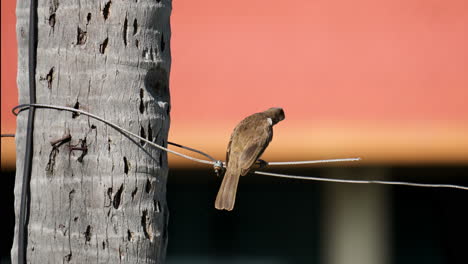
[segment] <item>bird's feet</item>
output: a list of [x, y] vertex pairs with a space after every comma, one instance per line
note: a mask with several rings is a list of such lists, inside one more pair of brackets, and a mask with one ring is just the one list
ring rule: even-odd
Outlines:
[[222, 162], [220, 161], [216, 161], [214, 164], [214, 168], [215, 172], [218, 177], [222, 177], [224, 174], [226, 169], [224, 167]]
[[264, 160], [260, 159], [257, 160], [260, 170], [261, 169], [262, 169], [268, 166], [268, 162]]

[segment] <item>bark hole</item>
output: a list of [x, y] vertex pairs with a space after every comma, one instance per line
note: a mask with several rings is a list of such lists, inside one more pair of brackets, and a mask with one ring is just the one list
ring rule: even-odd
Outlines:
[[151, 191], [152, 185], [150, 180], [148, 179], [147, 179], [145, 187], [145, 192], [148, 193]]
[[86, 137], [80, 140], [80, 143], [81, 141], [80, 147], [77, 148], [77, 150], [81, 151], [81, 155], [78, 157], [77, 161], [81, 163], [83, 162], [84, 158], [87, 154], [87, 141]]
[[102, 249], [104, 250], [106, 246], [106, 245], [105, 241], [102, 241]]
[[74, 217], [73, 221], [76, 222], [78, 221], [79, 217]]
[[64, 257], [64, 258], [66, 262], [70, 262], [72, 258], [72, 253], [71, 252]]
[[[146, 133], [143, 127], [144, 126], [141, 126], [140, 131], [140, 137], [145, 138], [146, 138]], [[140, 144], [143, 146], [144, 146], [146, 142], [142, 140], [140, 140]]]
[[137, 38], [135, 41], [135, 45], [138, 50], [139, 47], [139, 41]]
[[115, 209], [118, 209], [121, 203], [123, 190], [123, 184], [122, 184], [116, 193], [113, 200], [113, 205]]
[[102, 42], [104, 43], [100, 44], [99, 50], [101, 54], [104, 54], [107, 46], [108, 44], [108, 37]]
[[112, 2], [113, 1], [108, 1], [105, 5], [103, 11], [102, 10], [103, 14], [104, 20], [107, 20], [110, 14], [110, 9]]
[[92, 229], [90, 225], [88, 225], [84, 234], [85, 236], [85, 243], [86, 243], [90, 242], [92, 235], [91, 233]]
[[50, 154], [49, 155], [49, 159], [45, 169], [47, 173], [48, 176], [52, 176], [54, 172], [55, 163], [56, 157], [59, 151], [57, 147], [53, 146], [53, 147]]
[[140, 113], [142, 113], [143, 115], [145, 108], [143, 100], [144, 94], [144, 90], [142, 89], [140, 89], [140, 102], [139, 109]]
[[77, 45], [82, 45], [86, 43], [87, 39], [87, 32], [83, 30], [79, 27], [77, 27]]
[[156, 200], [153, 200], [154, 206], [154, 210], [156, 213], [160, 213], [161, 211], [160, 206], [160, 202]]
[[111, 150], [111, 142], [112, 142], [111, 138], [108, 138], [108, 150], [109, 154]]
[[71, 203], [74, 197], [75, 191], [73, 188], [69, 193], [69, 202]]
[[133, 201], [138, 190], [138, 187], [135, 187], [135, 188], [132, 192], [131, 194], [132, 200]]
[[123, 27], [123, 37], [124, 45], [127, 46], [127, 37], [128, 23], [128, 19], [126, 14]]
[[49, 16], [50, 14], [48, 21], [49, 19], [49, 25], [53, 28], [54, 28], [56, 21], [56, 12], [59, 6], [58, 0], [52, 0], [48, 3], [50, 3], [49, 10]]
[[56, 157], [59, 152], [59, 147], [68, 142], [70, 142], [71, 138], [72, 138], [70, 134], [66, 134], [66, 135], [62, 137], [59, 139], [51, 141], [52, 149], [50, 154], [49, 155], [49, 159], [47, 164], [46, 167], [47, 176], [51, 176], [53, 175]]
[[50, 90], [52, 87], [53, 77], [54, 71], [54, 67], [53, 67], [48, 71], [50, 72], [46, 75], [47, 85]]
[[129, 164], [127, 159], [124, 155], [123, 159], [124, 163], [124, 173], [127, 174], [128, 174], [129, 168]]
[[164, 52], [165, 46], [164, 34], [162, 32], [161, 37], [160, 46], [161, 52]]
[[[78, 110], [80, 106], [80, 105], [79, 101], [76, 101], [75, 106], [74, 104], [73, 108]], [[72, 116], [73, 119], [79, 116], [80, 114], [76, 112], [74, 112], [73, 111]]]
[[151, 124], [149, 122], [148, 127], [148, 139], [149, 141], [153, 141], [152, 130]]
[[151, 240], [152, 242], [153, 236], [149, 219], [148, 218], [148, 212], [147, 210], [143, 210], [143, 212], [141, 222], [141, 226], [142, 224], [144, 234], [146, 238]]
[[131, 229], [128, 229], [127, 232], [127, 240], [131, 242], [133, 242], [134, 239], [133, 238], [134, 233], [129, 230]]
[[136, 34], [138, 30], [138, 23], [136, 18], [135, 17], [133, 24], [133, 35], [137, 35]]
[[97, 127], [93, 124], [91, 124], [90, 128], [92, 129], [96, 129]]
[[110, 201], [110, 205], [112, 202], [112, 196], [113, 188], [111, 187], [110, 186], [107, 190], [107, 195]]
[[50, 15], [48, 20], [49, 22], [50, 27], [54, 28], [56, 21], [56, 14], [54, 13]]
[[88, 13], [86, 18], [87, 22], [86, 26], [87, 25], [90, 23], [91, 17], [92, 16], [91, 13]]

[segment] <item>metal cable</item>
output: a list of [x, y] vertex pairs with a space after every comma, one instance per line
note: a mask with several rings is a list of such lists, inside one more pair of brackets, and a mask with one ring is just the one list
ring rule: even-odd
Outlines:
[[401, 185], [421, 187], [445, 188], [453, 188], [457, 189], [468, 190], [468, 187], [458, 185], [446, 184], [436, 184], [414, 183], [408, 182], [392, 181], [370, 180], [346, 180], [342, 179], [324, 178], [318, 177], [300, 176], [284, 174], [266, 172], [258, 171], [253, 172], [256, 174], [277, 177], [295, 179], [309, 180], [318, 181], [330, 182], [341, 183], [367, 184], [376, 184], [397, 185]]
[[[27, 123], [26, 146], [25, 151], [23, 175], [22, 182], [20, 208], [18, 240], [18, 263], [23, 264], [27, 263], [27, 239], [30, 205], [30, 182], [32, 170], [33, 148], [33, 138], [34, 120], [35, 108], [32, 106], [29, 112]], [[38, 38], [37, 31], [37, 0], [31, 0], [29, 10], [30, 14], [29, 19], [29, 40], [28, 47], [29, 81], [29, 94], [30, 104], [32, 105], [36, 103], [36, 87], [35, 78], [37, 61], [37, 42]]]
[[358, 161], [362, 159], [360, 158], [346, 158], [342, 159], [336, 159], [318, 160], [298, 161], [277, 162], [267, 162], [267, 165], [300, 165], [307, 164], [324, 163], [339, 162]]
[[[213, 161], [204, 160], [192, 157], [166, 148], [139, 136], [120, 127], [100, 117], [81, 110], [69, 107], [65, 107], [43, 104], [34, 104], [33, 106], [37, 108], [45, 108], [68, 111], [82, 114], [100, 121], [112, 127], [120, 132], [138, 139], [147, 143], [150, 145], [173, 154], [186, 158], [190, 160], [206, 164], [212, 165], [216, 168], [217, 167], [223, 166], [223, 162], [215, 159], [209, 155], [201, 151], [172, 142], [168, 142], [168, 144], [188, 150], [203, 155]], [[421, 187], [437, 187], [452, 188], [468, 190], [468, 187], [458, 185], [444, 184], [429, 184], [405, 182], [384, 181], [370, 180], [348, 180], [325, 178], [303, 176], [299, 176], [266, 172], [258, 171], [252, 171], [257, 174], [278, 177], [309, 180], [346, 183], [386, 184], [414, 186]], [[350, 161], [358, 161], [362, 159], [358, 158], [346, 158], [344, 159], [314, 160], [308, 161], [271, 162], [267, 162], [267, 165], [298, 165], [303, 164], [324, 163]], [[23, 110], [27, 109], [32, 105], [28, 104], [17, 105], [12, 111], [16, 115]]]
[[[200, 159], [189, 156], [169, 149], [159, 145], [127, 130], [96, 115], [77, 109], [69, 107], [58, 106], [43, 104], [22, 104], [17, 106], [12, 110], [15, 115], [24, 110], [29, 108], [31, 106], [38, 108], [52, 109], [68, 111], [82, 114], [92, 118], [100, 121], [106, 124], [120, 132], [128, 135], [138, 139], [145, 142], [150, 145], [173, 154], [183, 157], [187, 159], [206, 164], [213, 165], [215, 162]], [[14, 112], [19, 109], [18, 113]]]
[[193, 152], [198, 153], [206, 157], [214, 162], [215, 162], [219, 161], [215, 159], [211, 156], [203, 152], [183, 145], [168, 141], [167, 143], [174, 146], [185, 149], [189, 150]]
[[[202, 155], [210, 159], [211, 161], [204, 160], [192, 157], [169, 149], [159, 145], [146, 139], [123, 128], [96, 115], [89, 113], [85, 111], [69, 107], [49, 105], [47, 104], [34, 104], [33, 106], [37, 108], [44, 108], [68, 111], [82, 114], [88, 116], [92, 118], [100, 121], [112, 127], [122, 133], [129, 135], [147, 143], [155, 147], [173, 154], [183, 157], [187, 159], [205, 164], [214, 165], [219, 166], [220, 162], [225, 166], [225, 163], [215, 159], [211, 156], [201, 151], [172, 142], [167, 143]], [[268, 165], [295, 165], [302, 164], [325, 163], [332, 162], [353, 161], [357, 161], [361, 158], [349, 158], [347, 159], [337, 159], [323, 160], [301, 161], [275, 162], [267, 162]], [[33, 105], [29, 104], [22, 104], [13, 108], [12, 111], [14, 115], [18, 115], [22, 111], [27, 109]]]

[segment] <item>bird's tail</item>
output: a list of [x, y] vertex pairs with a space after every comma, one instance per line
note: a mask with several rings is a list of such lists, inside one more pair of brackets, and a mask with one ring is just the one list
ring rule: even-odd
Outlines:
[[225, 210], [232, 211], [234, 206], [239, 179], [240, 175], [240, 171], [238, 168], [237, 161], [233, 160], [230, 160], [220, 188], [216, 198], [215, 204], [215, 208], [219, 210]]

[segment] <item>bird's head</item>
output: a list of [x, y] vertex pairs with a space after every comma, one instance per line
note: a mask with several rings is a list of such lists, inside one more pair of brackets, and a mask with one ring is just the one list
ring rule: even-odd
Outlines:
[[285, 115], [283, 109], [278, 107], [274, 107], [269, 109], [264, 112], [268, 117], [272, 119], [273, 125], [285, 119]]

